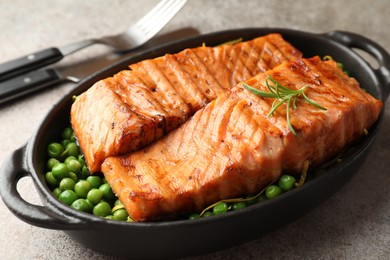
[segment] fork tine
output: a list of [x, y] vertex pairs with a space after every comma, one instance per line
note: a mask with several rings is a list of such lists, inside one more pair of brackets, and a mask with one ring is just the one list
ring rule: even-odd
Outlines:
[[167, 22], [173, 18], [176, 14], [185, 4], [188, 0], [163, 0], [154, 8], [147, 14], [136, 23], [135, 26], [138, 27], [146, 33], [146, 34], [150, 35], [154, 34], [167, 24]]
[[139, 20], [137, 21], [136, 25], [142, 24], [144, 23], [151, 18], [156, 15], [157, 12], [161, 11], [161, 10], [164, 6], [165, 5], [171, 1], [169, 0], [162, 0], [152, 9], [145, 15]]

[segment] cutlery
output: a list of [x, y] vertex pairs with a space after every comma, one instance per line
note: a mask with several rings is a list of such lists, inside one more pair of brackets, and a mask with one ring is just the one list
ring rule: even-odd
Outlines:
[[62, 47], [57, 47], [49, 48], [0, 64], [0, 82], [5, 80], [34, 70], [61, 60], [65, 56], [92, 45], [95, 44], [104, 44], [110, 46], [118, 53], [123, 53], [138, 48], [148, 41], [160, 31], [177, 13], [182, 7], [186, 4], [187, 0], [162, 0], [150, 11], [136, 23], [123, 32], [123, 33], [111, 36], [107, 36], [97, 39], [89, 39], [74, 43], [69, 44]]
[[196, 29], [188, 27], [184, 27], [167, 33], [157, 35], [145, 44], [136, 49], [123, 54], [117, 53], [103, 53], [88, 59], [79, 61], [70, 65], [62, 65], [58, 64], [47, 68], [39, 69], [0, 82], [0, 105], [12, 100], [42, 89], [64, 83], [77, 83], [96, 72], [114, 64], [121, 60], [126, 59], [157, 47], [155, 46], [161, 46], [169, 42], [198, 35], [200, 32]]
[[70, 77], [65, 79], [61, 77], [61, 76], [56, 70], [52, 69], [40, 69], [27, 74], [15, 77], [0, 83], [0, 104], [4, 103], [16, 98], [26, 95], [30, 93], [44, 88], [50, 85], [58, 83], [67, 80], [77, 83], [79, 79]]

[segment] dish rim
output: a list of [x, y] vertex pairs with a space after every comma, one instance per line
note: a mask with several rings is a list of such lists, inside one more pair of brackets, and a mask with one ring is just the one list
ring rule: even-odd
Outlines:
[[[370, 134], [362, 140], [364, 144], [344, 161], [328, 170], [324, 175], [315, 178], [298, 189], [293, 190], [269, 201], [255, 204], [238, 211], [228, 212], [219, 216], [210, 218], [202, 218], [194, 220], [174, 220], [154, 222], [123, 222], [105, 219], [86, 213], [80, 212], [60, 202], [54, 195], [47, 185], [43, 178], [44, 174], [43, 170], [38, 169], [37, 157], [41, 136], [48, 131], [46, 127], [52, 124], [52, 115], [59, 114], [58, 110], [64, 110], [71, 96], [79, 94], [84, 91], [87, 85], [92, 81], [97, 81], [97, 78], [105, 78], [107, 73], [111, 73], [114, 70], [120, 71], [130, 61], [136, 60], [168, 48], [171, 46], [177, 46], [187, 42], [199, 42], [200, 39], [211, 37], [217, 38], [234, 32], [248, 32], [252, 30], [258, 31], [258, 36], [264, 35], [269, 33], [294, 34], [294, 37], [311, 37], [321, 41], [325, 41], [329, 44], [336, 45], [338, 49], [343, 49], [348, 52], [356, 59], [360, 59], [359, 55], [343, 45], [334, 41], [326, 34], [318, 34], [296, 30], [276, 28], [247, 28], [245, 29], [227, 30], [191, 37], [160, 45], [113, 64], [102, 70], [98, 71], [79, 83], [75, 88], [59, 100], [56, 104], [47, 114], [26, 145], [25, 150], [26, 169], [29, 169], [40, 194], [44, 199], [47, 207], [52, 210], [60, 216], [66, 216], [71, 220], [75, 217], [81, 221], [74, 221], [78, 229], [84, 227], [88, 228], [92, 225], [107, 224], [138, 228], [156, 228], [193, 225], [201, 225], [205, 223], [214, 222], [218, 220], [224, 220], [233, 218], [238, 215], [251, 214], [255, 211], [266, 209], [290, 197], [303, 192], [311, 187], [323, 182], [323, 180], [331, 177], [346, 168], [351, 161], [361, 156], [374, 140], [379, 130], [379, 126], [383, 120], [383, 110], [375, 125], [371, 129]], [[368, 71], [374, 79], [377, 76], [371, 69], [368, 64], [366, 64]]]

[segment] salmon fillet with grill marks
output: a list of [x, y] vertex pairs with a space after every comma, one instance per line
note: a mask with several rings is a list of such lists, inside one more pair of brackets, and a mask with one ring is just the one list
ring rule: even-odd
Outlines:
[[226, 45], [215, 47], [202, 47], [191, 49], [187, 49], [177, 54], [169, 54], [155, 59], [145, 60], [130, 66], [131, 70], [124, 70], [109, 78], [99, 81], [84, 93], [78, 96], [71, 109], [71, 123], [87, 164], [91, 172], [99, 171], [101, 164], [106, 157], [124, 154], [139, 149], [152, 142], [183, 123], [197, 111], [213, 100], [220, 94], [225, 92], [238, 83], [288, 60], [294, 60], [301, 57], [301, 53], [287, 42], [278, 34], [272, 34], [233, 45]]
[[266, 76], [271, 76], [281, 84], [291, 89], [299, 89], [308, 84], [305, 95], [328, 110], [321, 110], [300, 99], [297, 100], [297, 109], [291, 109], [291, 123], [298, 135], [291, 133], [286, 121], [286, 105], [279, 107], [271, 118], [267, 116], [274, 100], [270, 98], [261, 98], [249, 92], [239, 84], [228, 93], [221, 94], [184, 124], [153, 144], [143, 149], [125, 156], [107, 158], [102, 165], [102, 170], [113, 191], [117, 194], [132, 218], [137, 221], [168, 219], [179, 215], [184, 212], [198, 212], [207, 206], [220, 200], [258, 193], [264, 187], [281, 176], [282, 171], [301, 172], [304, 161], [309, 160], [312, 165], [317, 165], [336, 155], [344, 147], [364, 135], [364, 129], [368, 129], [377, 119], [381, 111], [382, 103], [361, 89], [356, 80], [347, 76], [334, 61], [321, 61], [318, 57], [288, 62], [250, 79], [245, 82], [258, 89], [268, 91], [265, 84]]

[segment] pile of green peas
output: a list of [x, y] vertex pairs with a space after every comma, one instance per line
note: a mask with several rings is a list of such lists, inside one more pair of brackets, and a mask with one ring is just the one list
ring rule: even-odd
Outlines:
[[[86, 165], [83, 157], [77, 144], [71, 127], [66, 127], [62, 132], [60, 141], [50, 143], [47, 148], [48, 161], [47, 161], [45, 178], [54, 195], [62, 202], [77, 210], [95, 215], [96, 216], [115, 220], [119, 220], [133, 222], [123, 205], [112, 191], [110, 186], [102, 174], [97, 174], [91, 175]], [[208, 207], [204, 212], [191, 214], [189, 215], [188, 219], [194, 219], [213, 216], [225, 213], [229, 211], [235, 211], [266, 200], [274, 198], [286, 192], [295, 188], [297, 181], [295, 177], [291, 175], [282, 175], [276, 182], [268, 186], [259, 194], [230, 202], [221, 201]]]
[[91, 175], [86, 165], [83, 157], [76, 142], [72, 129], [69, 126], [62, 131], [61, 136], [62, 140], [59, 142], [53, 142], [48, 145], [47, 150], [48, 159], [46, 166], [47, 170], [45, 177], [47, 183], [56, 197], [65, 204], [75, 209], [83, 212], [90, 213], [96, 216], [116, 220], [131, 221], [127, 212], [121, 203], [112, 191], [110, 186], [102, 175]]
[[268, 186], [260, 193], [256, 195], [252, 196], [248, 196], [245, 198], [241, 199], [221, 201], [211, 206], [201, 213], [196, 213], [189, 215], [188, 219], [197, 219], [203, 217], [208, 217], [218, 215], [225, 213], [229, 211], [234, 211], [242, 209], [254, 204], [262, 202], [277, 197], [283, 193], [291, 190], [295, 188], [297, 183], [297, 179], [291, 175], [282, 175], [276, 182]]

